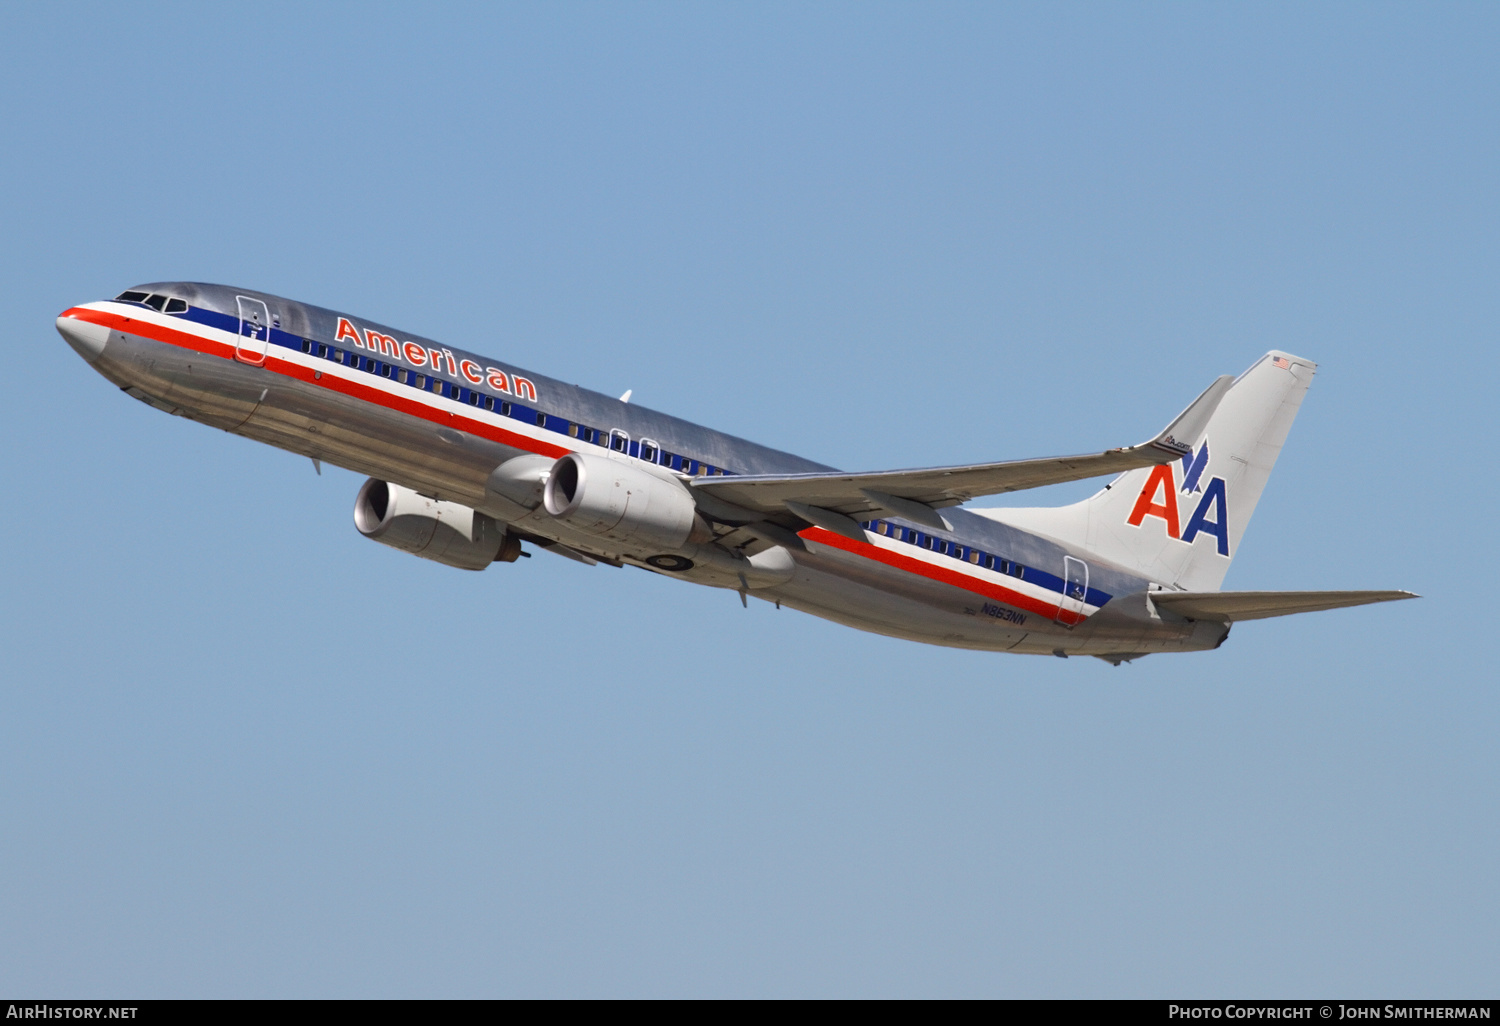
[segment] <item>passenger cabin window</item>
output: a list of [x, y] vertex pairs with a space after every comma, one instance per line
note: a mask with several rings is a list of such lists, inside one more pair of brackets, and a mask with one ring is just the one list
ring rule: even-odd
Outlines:
[[640, 444], [640, 458], [645, 461], [654, 463], [656, 461], [658, 450], [654, 442], [643, 439]]
[[[872, 520], [861, 523], [866, 529], [883, 536], [978, 566], [1011, 576], [1022, 577], [1024, 568], [1017, 564], [977, 549], [946, 540], [883, 520]], [[705, 467], [700, 469], [700, 474], [704, 469], [709, 475], [731, 473], [721, 468]]]

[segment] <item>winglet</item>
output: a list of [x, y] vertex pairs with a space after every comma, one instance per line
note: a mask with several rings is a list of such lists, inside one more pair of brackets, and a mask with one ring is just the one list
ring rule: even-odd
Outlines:
[[1146, 444], [1178, 457], [1191, 452], [1203, 433], [1222, 399], [1236, 380], [1233, 375], [1223, 375], [1218, 378], [1156, 437]]

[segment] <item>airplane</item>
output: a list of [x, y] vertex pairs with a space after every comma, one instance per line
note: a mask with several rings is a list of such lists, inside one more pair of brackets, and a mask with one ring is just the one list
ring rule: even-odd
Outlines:
[[[451, 567], [474, 570], [532, 555], [523, 545], [593, 565], [628, 566], [765, 600], [876, 634], [963, 649], [1060, 656], [1089, 655], [1117, 665], [1149, 654], [1217, 649], [1239, 621], [1416, 597], [1407, 591], [1220, 591], [1220, 587], [1315, 371], [1315, 363], [1285, 352], [1269, 351], [1240, 375], [1219, 377], [1160, 432], [1143, 443], [1074, 456], [851, 474], [645, 408], [485, 357], [357, 317], [243, 288], [163, 281], [70, 308], [55, 321], [62, 338], [103, 377], [150, 406], [299, 454], [369, 476], [354, 500], [354, 526], [366, 538]], [[976, 498], [1106, 475], [1114, 478], [1089, 499], [1057, 508], [970, 508]]]

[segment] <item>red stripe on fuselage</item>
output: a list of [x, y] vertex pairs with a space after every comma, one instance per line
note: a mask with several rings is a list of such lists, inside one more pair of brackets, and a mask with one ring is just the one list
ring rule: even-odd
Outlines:
[[[429, 405], [329, 373], [315, 379], [315, 369], [273, 355], [276, 347], [268, 344], [268, 355], [262, 369], [437, 424], [452, 425], [482, 438], [556, 459], [574, 450], [530, 437], [460, 414], [441, 411]], [[1086, 617], [1019, 592], [865, 542], [858, 542], [814, 525], [800, 533], [802, 537], [945, 584], [999, 601], [1016, 608], [1073, 625]], [[105, 311], [73, 307], [62, 315], [178, 347], [230, 360], [235, 358], [236, 346], [176, 328]]]
[[[315, 379], [316, 368], [285, 360], [275, 355], [276, 346], [268, 345], [268, 355], [264, 364], [256, 367], [434, 423], [457, 427], [471, 434], [512, 447], [554, 458], [565, 455], [574, 450], [523, 435], [461, 414], [439, 410], [423, 403], [329, 373]], [[72, 308], [61, 315], [98, 324], [115, 330], [229, 360], [235, 358], [236, 346], [215, 341], [194, 333], [106, 311]]]
[[895, 552], [867, 542], [859, 542], [815, 525], [800, 532], [798, 536], [911, 573], [1000, 601], [1010, 606], [1072, 625], [1081, 622], [1085, 617], [1028, 595], [963, 573]]

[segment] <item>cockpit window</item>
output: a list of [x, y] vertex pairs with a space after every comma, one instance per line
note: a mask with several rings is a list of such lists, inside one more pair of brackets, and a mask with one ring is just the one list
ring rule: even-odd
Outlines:
[[115, 301], [120, 302], [139, 303], [161, 312], [169, 314], [177, 314], [186, 313], [189, 309], [188, 305], [184, 300], [170, 297], [160, 294], [153, 294], [138, 290], [128, 290], [117, 296]]

